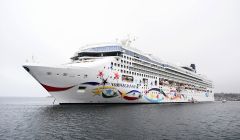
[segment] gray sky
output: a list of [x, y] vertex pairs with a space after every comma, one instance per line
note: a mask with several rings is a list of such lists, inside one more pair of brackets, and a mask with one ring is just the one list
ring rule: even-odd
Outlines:
[[216, 92], [240, 92], [240, 5], [240, 1], [236, 0], [169, 0], [165, 1], [157, 0], [82, 0], [41, 0], [37, 1], [15, 0], [0, 0], [0, 63], [1, 67], [0, 72], [0, 96], [46, 96], [50, 95], [20, 66], [33, 55], [38, 62], [49, 64], [59, 64], [67, 62], [72, 55], [83, 45], [93, 43], [114, 41], [117, 38], [121, 39], [130, 34], [138, 38], [134, 46], [143, 51], [156, 55], [163, 60], [178, 64], [183, 64], [188, 65], [194, 62], [197, 66], [197, 71], [209, 77], [214, 83]]

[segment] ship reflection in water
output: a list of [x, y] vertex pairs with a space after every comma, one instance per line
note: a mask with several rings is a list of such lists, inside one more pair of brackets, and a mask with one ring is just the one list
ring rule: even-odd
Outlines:
[[240, 102], [233, 102], [229, 101], [225, 103], [219, 102], [191, 104], [130, 104], [132, 105], [124, 104], [105, 104], [91, 105], [87, 104], [75, 105], [52, 105], [53, 98], [0, 98], [0, 119], [0, 139], [138, 139], [142, 139], [240, 139], [240, 105], [239, 107]]

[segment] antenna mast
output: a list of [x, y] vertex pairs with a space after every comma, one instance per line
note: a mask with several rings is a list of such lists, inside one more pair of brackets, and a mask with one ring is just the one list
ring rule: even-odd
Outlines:
[[136, 41], [136, 37], [132, 37], [132, 39], [129, 34], [127, 39], [125, 39], [121, 40], [121, 44], [126, 47], [130, 47], [131, 43], [135, 41]]

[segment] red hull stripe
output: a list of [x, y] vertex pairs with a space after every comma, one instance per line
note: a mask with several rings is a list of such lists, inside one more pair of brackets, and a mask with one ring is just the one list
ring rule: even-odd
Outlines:
[[49, 92], [53, 92], [60, 91], [64, 91], [69, 89], [75, 86], [65, 87], [54, 87], [43, 84], [40, 84]]
[[136, 100], [140, 98], [138, 97], [134, 97], [124, 96], [123, 98], [127, 100]]

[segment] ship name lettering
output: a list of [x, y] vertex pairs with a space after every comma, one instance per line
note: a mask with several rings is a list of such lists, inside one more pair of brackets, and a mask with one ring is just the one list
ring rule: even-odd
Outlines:
[[136, 85], [128, 84], [116, 83], [112, 83], [112, 86], [118, 87], [131, 88], [136, 88]]

